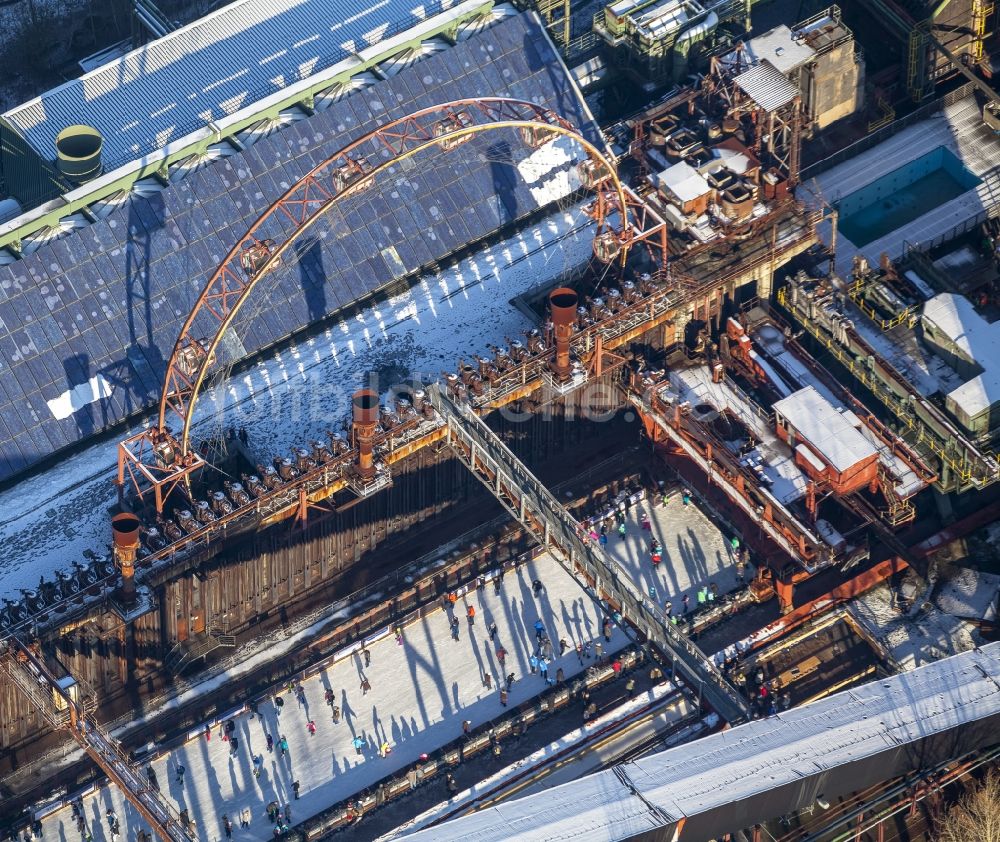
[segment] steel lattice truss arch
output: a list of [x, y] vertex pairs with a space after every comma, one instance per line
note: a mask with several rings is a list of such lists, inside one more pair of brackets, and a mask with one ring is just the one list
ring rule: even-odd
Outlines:
[[[355, 140], [312, 169], [271, 206], [236, 243], [209, 280], [182, 327], [168, 363], [160, 401], [157, 427], [120, 443], [118, 484], [122, 490], [128, 475], [141, 496], [151, 486], [155, 491], [156, 508], [160, 512], [169, 491], [205, 462], [190, 446], [190, 428], [198, 395], [213, 364], [219, 343], [257, 284], [278, 265], [284, 253], [339, 200], [370, 188], [378, 175], [401, 161], [431, 148], [446, 153], [477, 134], [506, 129], [519, 131], [527, 144], [538, 147], [559, 136], [570, 138], [589, 156], [579, 169], [583, 183], [596, 193], [590, 213], [596, 222], [595, 249], [605, 251], [605, 257], [624, 257], [633, 239], [629, 212], [632, 207], [612, 162], [557, 112], [526, 101], [506, 98], [463, 99], [426, 108], [385, 124]], [[207, 316], [213, 333], [208, 339], [194, 335], [195, 320]], [[608, 220], [617, 216], [617, 229]]]

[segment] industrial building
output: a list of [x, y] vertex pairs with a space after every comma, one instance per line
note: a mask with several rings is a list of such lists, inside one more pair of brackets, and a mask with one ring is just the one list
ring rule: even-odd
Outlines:
[[603, 19], [595, 19], [595, 32], [606, 43], [616, 65], [621, 67], [641, 83], [652, 88], [657, 84], [679, 82], [698, 67], [706, 55], [705, 49], [714, 45], [714, 34], [721, 23], [734, 20], [744, 27], [748, 26], [749, 4], [743, 0], [727, 0], [705, 4], [690, 0], [621, 0], [604, 7]]
[[[71, 121], [86, 120], [110, 136], [101, 149], [106, 173], [38, 207], [39, 191], [7, 178], [30, 210], [1, 226], [0, 241], [18, 255], [0, 268], [5, 375], [0, 410], [0, 478], [9, 478], [63, 450], [149, 409], [155, 402], [173, 344], [200, 286], [253, 219], [324, 158], [324, 145], [349, 142], [375, 121], [447, 100], [495, 95], [537, 100], [555, 108], [597, 141], [596, 129], [543, 32], [523, 16], [501, 21], [489, 38], [491, 52], [473, 36], [446, 43], [396, 38], [403, 57], [389, 63], [391, 46], [373, 45], [367, 65], [350, 57], [296, 86], [294, 103], [286, 90], [272, 95], [274, 109], [253, 104], [223, 120], [225, 126], [186, 131], [165, 102], [157, 119], [139, 120], [129, 136], [114, 122], [131, 113], [132, 86], [191, 103], [200, 84], [225, 101], [244, 99], [211, 82], [225, 77], [223, 57], [245, 21], [239, 4], [219, 12], [237, 19], [199, 55], [200, 81], [169, 60], [154, 74], [143, 72], [127, 86], [106, 85], [109, 93], [92, 101], [93, 114], [79, 113], [77, 92], [89, 77], [109, 78], [139, 58], [128, 56], [4, 117], [30, 147], [19, 150], [6, 169], [28, 180], [56, 156], [53, 138]], [[431, 233], [432, 220], [414, 199], [427, 188], [418, 179], [398, 178], [398, 189], [413, 202], [388, 204], [379, 197], [358, 198], [356, 211], [382, 223], [354, 227], [351, 238], [320, 237], [301, 247], [300, 270], [277, 273], [269, 310], [248, 324], [229, 361], [251, 355], [531, 213], [555, 195], [539, 199], [518, 175], [515, 161], [485, 161], [463, 182], [464, 198], [442, 202], [444, 220]], [[185, 40], [204, 38], [196, 24], [139, 50], [186, 51]], [[436, 25], [462, 28], [456, 6]], [[468, 36], [485, 22], [470, 9]], [[368, 71], [382, 61], [384, 82]], [[402, 239], [388, 233], [406, 230], [418, 235]]]
[[[977, 604], [953, 657], [908, 673], [853, 606], [866, 593], [893, 588], [887, 623], [928, 612], [947, 548], [995, 516], [995, 321], [922, 265], [867, 260], [839, 225], [863, 229], [868, 196], [827, 198], [802, 186], [803, 141], [859, 111], [866, 70], [838, 8], [740, 40], [750, 5], [623, 1], [604, 8], [595, 27], [620, 68], [659, 94], [613, 125], [600, 126], [548, 30], [569, 19], [487, 2], [363, 5], [328, 26], [317, 4], [238, 0], [1, 116], [3, 174], [20, 212], [0, 225], [0, 480], [25, 499], [0, 527], [12, 557], [0, 569], [0, 818], [20, 833], [26, 816], [59, 834], [80, 797], [103, 842], [105, 809], [169, 842], [219, 834], [227, 809], [293, 802], [274, 833], [314, 841], [431, 810], [430, 824], [464, 811], [453, 775], [467, 776], [473, 817], [420, 832], [548, 838], [579, 817], [579, 793], [601, 794], [583, 829], [595, 834], [747, 832], [828, 799], [916, 797], [931, 773], [955, 781], [995, 757], [996, 621]], [[596, 769], [538, 800], [510, 805], [511, 779], [477, 790], [501, 757], [524, 773], [584, 754], [606, 734], [613, 749]], [[552, 746], [537, 747], [528, 725], [556, 716], [574, 720]], [[939, 177], [961, 153], [961, 137], [908, 174]], [[947, 172], [968, 202], [988, 178]], [[656, 718], [652, 736], [618, 747], [620, 739]], [[255, 815], [246, 839], [273, 831]], [[450, 647], [469, 661], [442, 667]]]
[[[833, 289], [842, 283], [835, 279], [811, 279], [804, 275], [796, 276], [778, 296], [798, 324], [832, 353], [837, 361], [887, 409], [902, 434], [935, 468], [938, 486], [946, 491], [985, 487], [998, 480], [998, 466], [988, 445], [996, 431], [991, 362], [996, 339], [991, 325], [960, 295], [933, 292], [912, 270], [901, 276], [890, 263], [877, 270], [858, 260], [849, 288], [840, 294]], [[940, 395], [941, 405], [929, 398]]]
[[833, 6], [791, 28], [783, 25], [738, 44], [735, 50], [721, 55], [716, 61], [733, 68], [732, 72], [740, 72], [766, 64], [781, 73], [797, 88], [802, 99], [802, 124], [807, 137], [861, 110], [864, 104], [865, 78], [863, 57], [857, 51], [853, 34], [842, 21], [840, 7]]
[[878, 26], [899, 45], [903, 60], [899, 75], [906, 93], [918, 103], [931, 94], [936, 82], [955, 73], [958, 65], [965, 61], [974, 66], [982, 61], [986, 53], [986, 43], [992, 33], [993, 6], [981, 0], [956, 0], [935, 4], [916, 1], [900, 4], [878, 0], [863, 0], [862, 5], [878, 22]]

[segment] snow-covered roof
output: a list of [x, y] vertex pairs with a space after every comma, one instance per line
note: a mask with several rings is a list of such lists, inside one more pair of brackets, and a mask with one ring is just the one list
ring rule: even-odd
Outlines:
[[634, 17], [635, 25], [639, 31], [651, 38], [659, 38], [679, 30], [689, 19], [688, 11], [685, 4], [679, 0], [663, 0], [665, 1], [644, 10]]
[[789, 27], [783, 24], [750, 40], [745, 46], [745, 53], [749, 55], [755, 65], [766, 60], [782, 73], [789, 73], [811, 60], [816, 54], [814, 50], [802, 41], [795, 38]]
[[267, 96], [437, 15], [453, 17], [472, 10], [446, 0], [393, 0], [344, 0], [332, 6], [324, 0], [238, 0], [7, 112], [2, 119], [16, 128], [43, 159], [55, 159], [55, 136], [68, 126], [85, 122], [103, 134], [103, 154], [106, 167], [138, 158]]
[[948, 393], [947, 399], [951, 402], [969, 418], [974, 418], [1000, 401], [1000, 368], [992, 367]]
[[800, 92], [776, 67], [765, 61], [754, 66], [735, 77], [734, 81], [753, 101], [765, 111], [772, 112], [791, 102]]
[[1000, 715], [1000, 643], [991, 643], [981, 648], [935, 662], [906, 673], [885, 678], [631, 762], [517, 800], [506, 801], [405, 837], [413, 842], [447, 842], [474, 839], [480, 842], [554, 840], [623, 840], [653, 830], [672, 827], [684, 817], [705, 816], [713, 811], [726, 811], [752, 823], [771, 816], [763, 812], [774, 805], [758, 796], [785, 786], [793, 795], [792, 810], [813, 804], [818, 790], [833, 769], [853, 763], [866, 763], [866, 771], [883, 762], [893, 774], [896, 762], [908, 746], [967, 725], [966, 735], [979, 734], [979, 742], [989, 741], [989, 721]]
[[710, 192], [711, 188], [706, 180], [697, 169], [682, 160], [658, 174], [657, 178], [659, 186], [665, 188], [677, 198], [682, 203], [692, 201]]
[[965, 355], [971, 360], [982, 363], [980, 358], [988, 348], [994, 353], [1000, 350], [1000, 338], [994, 328], [975, 309], [970, 301], [962, 295], [946, 292], [939, 294], [925, 302], [922, 315], [924, 320], [943, 334]]
[[817, 472], [821, 472], [825, 470], [825, 464], [813, 452], [811, 448], [804, 444], [798, 444], [795, 449], [797, 454], [801, 455]]
[[877, 454], [877, 450], [843, 414], [814, 388], [810, 385], [774, 403], [773, 407], [776, 414], [786, 419], [799, 436], [823, 459], [837, 471], [843, 472]]
[[739, 143], [732, 139], [728, 139], [720, 144], [712, 148], [713, 159], [708, 166], [713, 167], [720, 162], [729, 170], [734, 173], [740, 175], [744, 174], [751, 165], [752, 158], [744, 151], [727, 145], [731, 140], [733, 144]]
[[982, 373], [948, 393], [947, 398], [971, 419], [1000, 400], [1000, 321], [991, 323], [978, 313], [970, 301], [962, 295], [946, 292], [937, 295], [925, 302], [922, 317], [925, 323], [945, 336], [964, 357], [984, 368]]

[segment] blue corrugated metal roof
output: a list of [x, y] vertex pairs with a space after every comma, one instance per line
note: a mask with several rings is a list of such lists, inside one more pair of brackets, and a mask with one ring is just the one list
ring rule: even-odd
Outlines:
[[[13, 476], [58, 451], [89, 438], [157, 402], [165, 366], [183, 322], [212, 272], [257, 217], [291, 185], [327, 156], [380, 123], [435, 104], [464, 97], [509, 96], [528, 99], [558, 111], [599, 145], [601, 136], [537, 18], [524, 14], [508, 19], [284, 129], [149, 196], [134, 195], [107, 216], [0, 269], [0, 480]], [[381, 187], [342, 200], [295, 246], [294, 253], [276, 270], [257, 303], [241, 311], [228, 361], [258, 352], [301, 328], [340, 309], [407, 272], [411, 272], [536, 210], [539, 205], [512, 165], [529, 152], [512, 133], [477, 137], [450, 155], [426, 154], [387, 173]], [[215, 323], [198, 320], [193, 334], [210, 335]], [[291, 225], [281, 213], [270, 224]]]
[[4, 114], [2, 118], [18, 129], [43, 159], [55, 159], [55, 136], [69, 125], [84, 123], [98, 128], [104, 136], [104, 160], [106, 170], [163, 147], [166, 143], [247, 105], [458, 4], [459, 0], [310, 0], [238, 0], [228, 6]]

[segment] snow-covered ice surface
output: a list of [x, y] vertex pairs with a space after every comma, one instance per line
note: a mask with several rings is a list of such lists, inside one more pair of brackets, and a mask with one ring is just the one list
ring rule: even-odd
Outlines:
[[[197, 409], [194, 439], [231, 425], [247, 428], [251, 449], [265, 459], [306, 443], [337, 424], [348, 411], [350, 395], [376, 371], [380, 389], [425, 374], [436, 378], [442, 369], [454, 370], [459, 356], [487, 352], [486, 343], [499, 343], [533, 325], [508, 300], [583, 264], [590, 258], [593, 229], [580, 205], [558, 213], [436, 275], [426, 276], [409, 290], [264, 359], [250, 369], [204, 393]], [[0, 540], [5, 548], [0, 563], [0, 597], [17, 597], [19, 588], [36, 588], [40, 576], [51, 577], [56, 569], [66, 569], [86, 551], [106, 554], [110, 539], [108, 510], [115, 502], [116, 437], [100, 442], [0, 494]]]
[[[179, 809], [187, 808], [202, 842], [223, 839], [222, 813], [233, 819], [235, 840], [269, 840], [273, 827], [263, 813], [270, 800], [291, 804], [293, 822], [298, 822], [363, 789], [461, 735], [463, 719], [470, 719], [475, 727], [502, 714], [497, 688], [503, 671], [517, 674], [508, 701], [510, 711], [546, 687], [541, 677], [529, 674], [528, 659], [535, 646], [534, 621], [541, 618], [555, 646], [563, 636], [571, 646], [564, 657], [552, 661], [550, 676], [561, 666], [567, 678], [583, 670], [574, 648], [576, 642], [600, 639], [603, 614], [578, 583], [551, 558], [544, 555], [505, 576], [500, 597], [489, 584], [483, 593], [470, 591], [457, 602], [461, 640], [452, 641], [446, 613], [438, 609], [405, 628], [402, 647], [389, 634], [370, 644], [371, 666], [366, 669], [359, 655], [343, 658], [304, 682], [307, 704], [303, 708], [287, 693], [280, 720], [270, 700], [260, 705], [263, 722], [247, 714], [236, 717], [237, 756], [232, 758], [216, 727], [209, 742], [199, 736], [152, 762], [163, 794]], [[142, 822], [115, 786], [107, 786], [84, 799], [85, 816], [96, 842], [111, 842], [104, 816], [108, 806], [114, 806], [126, 839], [133, 839]], [[58, 809], [44, 819], [45, 838], [76, 842], [78, 835], [69, 808]], [[344, 716], [334, 725], [323, 697], [327, 687], [333, 689]], [[265, 751], [266, 731], [277, 741], [284, 734], [290, 747], [287, 756]], [[616, 627], [606, 651], [615, 651], [629, 643], [624, 633]], [[240, 829], [236, 816], [247, 805], [254, 815], [250, 828]], [[264, 769], [259, 780], [253, 777], [251, 756], [264, 755]], [[507, 649], [506, 670], [500, 668], [495, 652], [500, 643]], [[393, 751], [386, 759], [378, 755], [378, 745], [388, 739]], [[491, 619], [498, 624], [497, 642], [491, 642], [486, 630]], [[465, 618], [467, 604], [476, 608], [475, 623], [471, 630]], [[531, 582], [540, 578], [546, 588], [536, 600]], [[350, 742], [358, 734], [366, 743], [360, 756]], [[486, 690], [480, 677], [484, 669], [492, 675], [492, 690]], [[178, 761], [186, 768], [183, 786], [175, 780]], [[369, 679], [372, 688], [366, 695], [359, 689], [362, 675]], [[293, 800], [292, 782], [300, 782], [300, 800]], [[318, 733], [310, 736], [305, 725], [312, 718]]]
[[[691, 611], [697, 607], [697, 591], [714, 581], [720, 596], [737, 587], [735, 564], [727, 540], [718, 527], [694, 504], [684, 505], [679, 494], [674, 494], [665, 506], [647, 499], [631, 506], [626, 518], [626, 535], [620, 538], [616, 526], [608, 526], [606, 551], [642, 593], [648, 593], [651, 586], [655, 588], [658, 603], [662, 606], [665, 600], [671, 600], [674, 613], [681, 613], [683, 595], [689, 595]], [[660, 565], [652, 565], [649, 547], [651, 536], [657, 538], [662, 548]], [[644, 511], [650, 518], [651, 531], [641, 529], [641, 516]], [[744, 575], [749, 578], [754, 575], [751, 568]]]
[[937, 660], [972, 649], [977, 645], [974, 632], [970, 624], [933, 606], [925, 608], [912, 618], [902, 611], [890, 586], [884, 584], [858, 597], [850, 603], [850, 611], [886, 648], [889, 654], [901, 670], [907, 671]]

